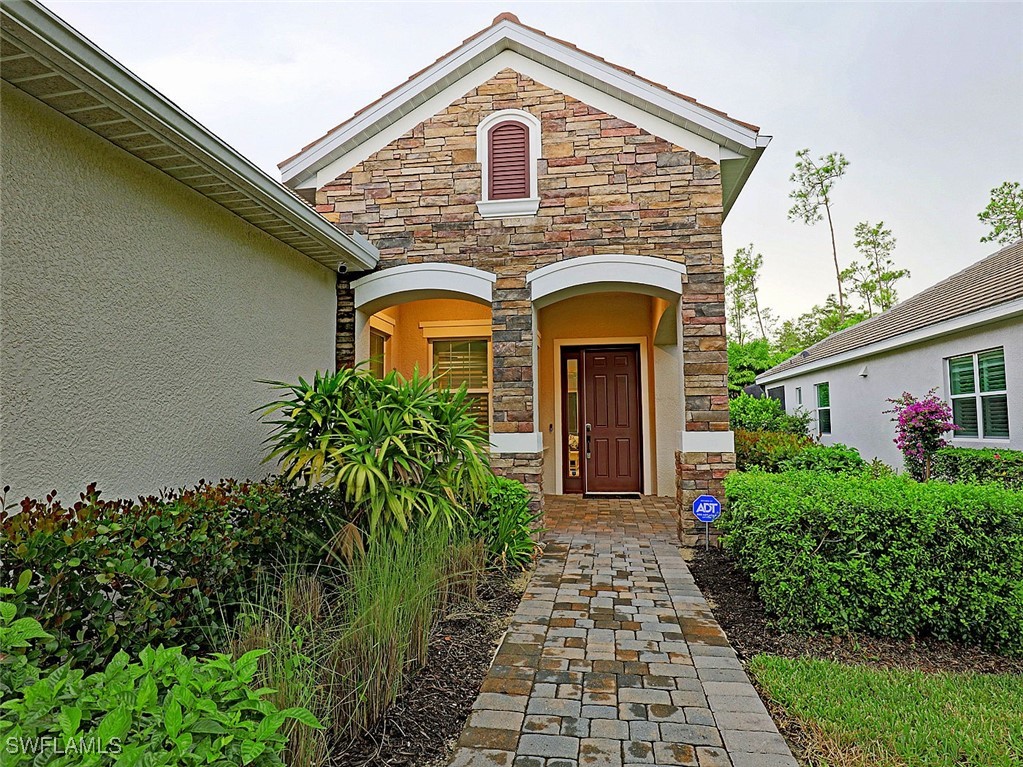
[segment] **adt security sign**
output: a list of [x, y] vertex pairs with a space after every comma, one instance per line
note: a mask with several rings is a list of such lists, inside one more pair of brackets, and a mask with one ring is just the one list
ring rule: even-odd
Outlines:
[[715, 521], [721, 514], [722, 509], [721, 504], [715, 497], [708, 495], [702, 495], [693, 502], [693, 513], [699, 520], [708, 523]]
[[708, 495], [702, 495], [693, 501], [693, 512], [697, 519], [705, 523], [705, 546], [709, 551], [709, 523], [717, 519], [721, 514], [722, 509], [721, 504], [715, 497]]

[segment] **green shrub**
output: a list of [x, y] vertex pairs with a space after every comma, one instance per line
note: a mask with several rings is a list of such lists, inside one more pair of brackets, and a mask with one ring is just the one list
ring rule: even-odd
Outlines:
[[268, 442], [272, 448], [266, 460], [279, 460], [285, 476], [312, 485], [321, 482], [340, 490], [353, 509], [355, 523], [374, 536], [378, 531], [399, 536], [420, 520], [430, 523], [439, 517], [450, 524], [461, 518], [485, 489], [489, 472], [487, 436], [474, 417], [464, 388], [454, 391], [438, 386], [435, 379], [418, 375], [418, 370], [408, 381], [393, 371], [380, 380], [364, 369], [343, 369], [333, 374], [316, 374], [311, 383], [301, 378], [297, 384], [268, 382], [285, 397], [263, 408], [263, 415], [275, 428]]
[[814, 444], [809, 437], [781, 432], [737, 430], [734, 435], [737, 467], [740, 470], [761, 469], [767, 471], [779, 471], [783, 462], [795, 456], [800, 452]]
[[72, 660], [88, 668], [102, 668], [119, 649], [138, 654], [147, 644], [179, 644], [194, 652], [214, 648], [235, 608], [251, 586], [255, 573], [283, 550], [290, 556], [314, 556], [316, 533], [324, 534], [323, 511], [331, 502], [326, 491], [296, 492], [274, 483], [224, 482], [137, 500], [103, 500], [93, 484], [72, 507], [64, 507], [51, 496], [44, 501], [23, 501], [19, 513], [0, 520], [0, 586], [30, 578], [15, 597], [21, 614], [36, 618], [54, 636], [41, 651], [52, 657], [43, 663]]
[[[28, 659], [33, 644], [54, 639], [52, 635], [43, 630], [39, 622], [33, 618], [21, 615], [19, 605], [13, 602], [0, 600], [0, 701], [5, 701], [22, 691], [26, 685], [38, 678], [38, 665]], [[29, 578], [21, 578], [16, 589], [4, 587], [0, 588], [0, 597], [7, 599], [19, 595], [27, 588]]]
[[541, 515], [530, 510], [530, 493], [521, 482], [495, 476], [483, 501], [479, 504], [469, 521], [469, 535], [483, 540], [491, 562], [503, 567], [526, 568], [532, 561], [537, 549], [536, 535], [539, 531], [537, 521]]
[[[280, 710], [267, 699], [268, 690], [251, 688], [261, 651], [250, 652], [235, 661], [224, 655], [200, 660], [184, 656], [179, 648], [145, 648], [137, 663], [130, 663], [128, 653], [118, 652], [102, 671], [90, 675], [67, 664], [41, 672], [32, 666], [15, 667], [0, 657], [0, 689], [6, 689], [0, 708], [0, 740], [4, 745], [4, 766], [45, 764], [53, 767], [98, 766], [137, 764], [172, 767], [222, 767], [282, 765], [281, 757], [287, 738], [281, 730], [290, 719], [310, 728], [321, 727], [310, 712], [300, 707]], [[15, 610], [13, 603], [0, 602], [0, 646], [13, 625], [6, 620]], [[37, 638], [43, 633], [34, 619], [20, 619], [33, 622]]]
[[1013, 490], [1023, 490], [1023, 451], [992, 449], [972, 449], [947, 447], [937, 451], [932, 462], [932, 478], [948, 482], [969, 482], [996, 483]]
[[783, 471], [798, 470], [823, 471], [834, 473], [859, 473], [865, 471], [869, 465], [864, 461], [857, 450], [842, 444], [834, 445], [812, 445], [805, 448], [794, 455], [782, 461], [779, 468]]
[[890, 637], [930, 635], [947, 640], [959, 640], [1015, 655], [1023, 655], [1023, 495], [992, 486], [916, 482], [905, 476], [838, 475], [821, 472], [789, 472], [784, 474], [736, 473], [725, 480], [728, 509], [719, 522], [726, 545], [757, 586], [766, 607], [779, 618], [783, 627], [802, 630], [859, 631]]
[[746, 394], [742, 394], [729, 400], [730, 422], [731, 430], [781, 432], [802, 436], [807, 436], [809, 432], [810, 413], [804, 410], [789, 415], [778, 400], [768, 397], [754, 397]]

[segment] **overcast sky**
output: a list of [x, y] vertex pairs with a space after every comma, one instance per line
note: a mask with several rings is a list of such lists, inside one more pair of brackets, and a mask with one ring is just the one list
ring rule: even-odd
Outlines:
[[724, 225], [725, 253], [752, 241], [765, 258], [764, 298], [782, 318], [800, 313], [835, 290], [826, 225], [811, 227], [787, 221], [789, 178], [797, 149], [844, 152], [851, 164], [834, 195], [839, 252], [844, 265], [854, 257], [853, 228], [859, 220], [885, 220], [897, 237], [896, 260], [913, 272], [900, 291], [906, 298], [994, 250], [978, 240], [985, 231], [975, 215], [985, 206], [991, 188], [1007, 180], [1023, 181], [1023, 3], [808, 4], [668, 3], [456, 3], [50, 2], [45, 3], [104, 49], [276, 178], [276, 164], [510, 9], [527, 23], [754, 124], [774, 138]]

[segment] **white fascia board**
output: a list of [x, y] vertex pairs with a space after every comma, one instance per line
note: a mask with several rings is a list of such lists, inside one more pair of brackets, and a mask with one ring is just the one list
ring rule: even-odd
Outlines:
[[555, 67], [562, 64], [593, 80], [621, 91], [623, 97], [631, 96], [668, 112], [690, 122], [693, 129], [699, 128], [744, 147], [751, 148], [755, 146], [756, 136], [755, 132], [711, 110], [675, 95], [664, 89], [643, 80], [580, 50], [557, 42], [550, 38], [509, 22], [504, 22], [494, 29], [499, 32], [501, 26], [507, 24], [507, 30], [502, 32], [515, 47], [522, 46], [552, 59], [549, 63]]
[[343, 251], [352, 267], [361, 270], [375, 267], [380, 257], [377, 249], [364, 238], [354, 238], [336, 228], [268, 175], [146, 83], [101, 50], [58, 17], [36, 2], [4, 3], [3, 13], [19, 26], [18, 31], [4, 23], [4, 32], [14, 35], [19, 41], [47, 60], [54, 68], [106, 102], [125, 112], [158, 138], [209, 168], [270, 208], [285, 221], [327, 247]]
[[410, 131], [416, 126], [442, 111], [455, 101], [491, 79], [504, 69], [511, 69], [536, 81], [637, 126], [656, 136], [713, 161], [720, 162], [721, 146], [699, 135], [574, 79], [512, 51], [503, 51], [382, 130], [376, 133], [316, 171], [316, 187], [321, 188]]
[[[350, 154], [355, 144], [376, 143], [373, 135], [384, 131], [390, 134], [389, 123], [420, 111], [422, 100], [433, 102], [438, 92], [448, 92], [456, 82], [461, 89], [453, 99], [449, 95], [445, 106], [491, 77], [507, 65], [494, 69], [490, 61], [508, 52], [517, 52], [522, 60], [532, 60], [550, 72], [556, 72], [594, 91], [601, 91], [615, 99], [702, 137], [709, 143], [726, 147], [745, 155], [759, 146], [759, 134], [708, 109], [683, 99], [584, 53], [505, 20], [464, 45], [345, 124], [293, 158], [280, 165], [283, 180], [288, 184], [309, 175], [309, 171]], [[483, 67], [490, 73], [481, 80], [473, 74]], [[343, 169], [343, 173], [362, 160], [358, 160]], [[554, 83], [541, 79], [544, 85], [556, 87]], [[682, 145], [695, 151], [697, 147]], [[427, 117], [441, 110], [434, 109]]]
[[773, 374], [763, 374], [755, 379], [758, 384], [768, 384], [782, 381], [827, 368], [924, 342], [935, 338], [960, 332], [1023, 314], [1023, 298], [1020, 298], [937, 323], [838, 354], [823, 358]]
[[[745, 157], [740, 155], [736, 157], [723, 157], [720, 163], [722, 182], [722, 197], [723, 219], [727, 216], [763, 153], [771, 137], [763, 137], [766, 141], [763, 147], [759, 147]], [[739, 166], [738, 171], [733, 174], [727, 170], [733, 164]]]

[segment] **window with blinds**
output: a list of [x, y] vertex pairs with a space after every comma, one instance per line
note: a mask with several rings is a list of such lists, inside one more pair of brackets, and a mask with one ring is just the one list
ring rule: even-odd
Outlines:
[[992, 439], [1009, 439], [1007, 384], [1003, 348], [998, 348], [977, 353], [948, 358], [949, 389], [954, 421], [959, 428], [953, 435], [959, 438]]
[[488, 427], [490, 420], [490, 360], [488, 339], [465, 339], [457, 340], [438, 339], [431, 341], [433, 365], [439, 384], [447, 388], [456, 389], [464, 385], [472, 402], [471, 408], [474, 415], [483, 427]]
[[493, 200], [529, 198], [530, 194], [529, 151], [529, 128], [522, 123], [515, 121], [504, 121], [491, 128], [488, 135], [488, 147], [489, 199]]

